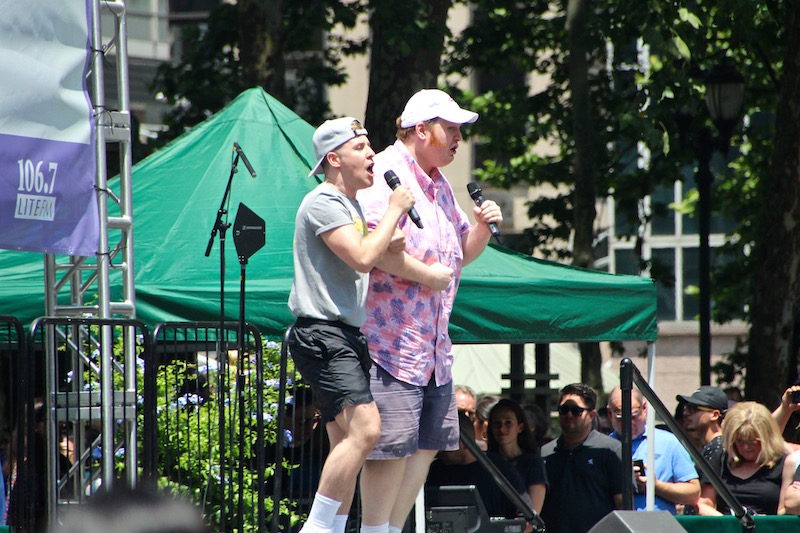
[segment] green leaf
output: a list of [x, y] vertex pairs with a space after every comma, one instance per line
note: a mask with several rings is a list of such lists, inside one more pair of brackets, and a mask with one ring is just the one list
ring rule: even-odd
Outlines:
[[674, 33], [672, 40], [680, 56], [686, 59], [691, 59], [691, 53], [688, 46], [685, 42], [681, 37]]
[[679, 8], [679, 16], [681, 21], [689, 23], [694, 29], [699, 29], [702, 25], [701, 21], [695, 14], [691, 12], [686, 8]]

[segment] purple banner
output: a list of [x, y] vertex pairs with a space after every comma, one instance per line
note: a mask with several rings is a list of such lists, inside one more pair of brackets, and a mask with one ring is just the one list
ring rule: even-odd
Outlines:
[[0, 133], [0, 243], [0, 248], [84, 256], [96, 255], [99, 232], [97, 200], [94, 189], [96, 161], [93, 146], [64, 142], [13, 136]]
[[95, 186], [97, 179], [96, 134], [92, 108], [86, 85], [91, 50], [89, 36], [92, 0], [25, 0], [0, 0], [0, 72], [4, 73], [0, 81], [0, 248], [58, 254], [93, 256], [98, 252], [99, 216]]

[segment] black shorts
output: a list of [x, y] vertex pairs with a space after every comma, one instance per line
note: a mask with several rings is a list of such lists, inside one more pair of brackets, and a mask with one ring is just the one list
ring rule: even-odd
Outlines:
[[331, 422], [345, 407], [374, 402], [369, 387], [369, 371], [372, 364], [366, 338], [359, 329], [342, 323], [303, 318], [298, 318], [290, 333], [288, 342], [290, 355], [304, 380], [312, 389], [321, 412], [324, 423]]

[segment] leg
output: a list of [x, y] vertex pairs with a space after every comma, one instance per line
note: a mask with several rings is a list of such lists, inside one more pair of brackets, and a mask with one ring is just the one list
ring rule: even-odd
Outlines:
[[396, 497], [389, 521], [391, 526], [402, 528], [405, 523], [409, 513], [414, 505], [417, 496], [424, 484], [431, 464], [437, 453], [435, 450], [423, 450], [421, 449], [406, 460], [402, 483], [399, 492]]
[[349, 509], [352, 500], [358, 473], [367, 457], [380, 436], [380, 418], [376, 405], [372, 403], [347, 407], [331, 422], [326, 427], [332, 447], [323, 467], [317, 492], [343, 503], [339, 514], [345, 514]]
[[300, 533], [332, 533], [334, 527], [344, 527], [344, 523], [337, 522], [337, 516], [348, 514], [351, 505], [357, 477], [360, 469], [380, 435], [380, 419], [375, 402], [348, 407], [338, 414], [333, 422], [329, 422], [326, 427], [332, 446], [323, 467], [317, 491], [307, 520]]
[[369, 526], [377, 526], [389, 522], [399, 492], [404, 483], [403, 478], [408, 457], [400, 459], [376, 460], [368, 460], [363, 467], [360, 480], [361, 486], [362, 516], [362, 524]]

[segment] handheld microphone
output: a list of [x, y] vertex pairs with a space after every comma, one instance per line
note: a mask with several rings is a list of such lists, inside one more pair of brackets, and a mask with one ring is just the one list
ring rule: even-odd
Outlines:
[[[470, 196], [472, 198], [476, 205], [480, 207], [485, 200], [482, 194], [482, 191], [475, 181], [467, 183], [467, 189]], [[500, 232], [496, 223], [491, 222], [487, 224], [490, 230], [491, 234], [496, 240], [498, 244], [502, 244], [500, 240]]]
[[[384, 175], [385, 180], [391, 189], [394, 190], [400, 185], [399, 179], [395, 172], [389, 169]], [[421, 221], [418, 214], [413, 206], [412, 206], [407, 213], [408, 215], [416, 226], [421, 229], [423, 228]]]
[[253, 178], [256, 178], [256, 173], [247, 158], [242, 149], [237, 142], [234, 142], [234, 147], [239, 156], [245, 165], [247, 169]]

